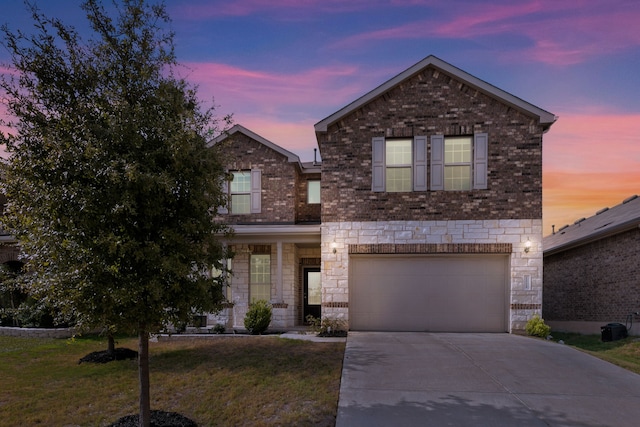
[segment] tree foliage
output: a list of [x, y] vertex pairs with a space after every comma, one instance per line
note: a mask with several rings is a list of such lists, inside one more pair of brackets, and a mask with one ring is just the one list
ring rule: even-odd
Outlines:
[[142, 0], [114, 2], [116, 12], [113, 18], [98, 0], [86, 0], [82, 5], [92, 30], [88, 41], [58, 19], [45, 17], [33, 5], [27, 4], [34, 20], [34, 35], [2, 26], [3, 44], [12, 55], [12, 63], [0, 80], [1, 95], [12, 118], [3, 123], [11, 132], [0, 135], [10, 155], [4, 166], [2, 188], [9, 200], [1, 225], [18, 238], [26, 260], [28, 287], [32, 293], [84, 327], [106, 326], [121, 331], [136, 331], [142, 335], [168, 324], [186, 322], [195, 311], [214, 311], [223, 299], [222, 282], [208, 273], [212, 267], [223, 270], [227, 254], [218, 236], [228, 231], [225, 225], [213, 221], [215, 208], [226, 203], [221, 191], [224, 171], [220, 148], [208, 147], [207, 140], [231, 122], [229, 117], [217, 120], [212, 109], [203, 110], [194, 88], [177, 75], [172, 32], [166, 30], [169, 20], [163, 4], [148, 5]]

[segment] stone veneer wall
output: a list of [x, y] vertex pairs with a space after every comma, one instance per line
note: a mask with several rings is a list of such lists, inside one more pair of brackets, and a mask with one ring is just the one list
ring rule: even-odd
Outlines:
[[[277, 281], [277, 243], [270, 245], [271, 265], [271, 303], [273, 307], [271, 329], [279, 329], [292, 327], [296, 325], [297, 314], [296, 307], [298, 295], [297, 284], [297, 277], [298, 266], [296, 245], [292, 243], [282, 243], [282, 286], [281, 297], [278, 292]], [[249, 271], [250, 254], [254, 245], [238, 244], [232, 246], [236, 255], [232, 262], [233, 275], [231, 279], [231, 299], [233, 303], [232, 312], [232, 327], [238, 329], [244, 329], [244, 319], [249, 306], [249, 286], [250, 282]]]
[[[488, 244], [511, 244], [512, 250], [510, 257], [510, 332], [523, 330], [528, 320], [535, 314], [541, 314], [542, 292], [542, 221], [538, 219], [522, 219], [516, 220], [507, 219], [501, 220], [404, 221], [354, 222], [337, 222], [323, 223], [321, 248], [322, 254], [323, 317], [341, 318], [348, 322], [349, 288], [349, 245], [412, 245], [416, 248], [427, 246], [422, 244], [453, 245], [466, 244], [476, 244], [480, 246]], [[531, 276], [531, 289], [525, 289], [525, 275]], [[525, 243], [528, 239], [533, 243], [528, 254], [524, 252]], [[336, 247], [336, 254], [333, 253], [333, 243]]]
[[29, 338], [69, 338], [73, 336], [76, 331], [72, 328], [30, 328], [8, 327], [0, 327], [0, 336], [11, 336]]

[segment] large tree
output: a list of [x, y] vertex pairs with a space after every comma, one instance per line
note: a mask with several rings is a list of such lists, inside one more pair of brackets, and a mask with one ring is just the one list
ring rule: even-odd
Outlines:
[[121, 0], [108, 11], [98, 0], [87, 0], [82, 4], [92, 31], [86, 40], [72, 27], [55, 18], [46, 17], [33, 5], [26, 3], [34, 19], [34, 34], [2, 26], [2, 43], [13, 57], [8, 71], [3, 74], [0, 85], [11, 118], [4, 123], [11, 131], [0, 135], [10, 155], [4, 166], [2, 188], [9, 199], [2, 225], [17, 237], [25, 256], [30, 292], [52, 305], [83, 328], [106, 326], [119, 331], [135, 331], [139, 338], [140, 424], [148, 427], [150, 421], [148, 335], [170, 324], [184, 323], [196, 312], [215, 310], [223, 299], [222, 283], [210, 275], [211, 268], [225, 269], [221, 261], [228, 256], [219, 238], [228, 228], [214, 221], [215, 208], [226, 203], [221, 191], [224, 171], [218, 147], [208, 147], [207, 141], [229, 124], [229, 117], [216, 119], [212, 108], [203, 108], [196, 95], [196, 89], [177, 75], [173, 38], [164, 4], [147, 4], [142, 0]]

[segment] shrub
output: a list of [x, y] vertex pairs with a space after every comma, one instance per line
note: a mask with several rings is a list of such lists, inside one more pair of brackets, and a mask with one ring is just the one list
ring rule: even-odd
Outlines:
[[346, 323], [344, 320], [327, 317], [321, 319], [310, 315], [305, 318], [311, 331], [315, 332], [318, 336], [325, 337], [342, 337], [347, 335], [346, 327]]
[[306, 321], [310, 331], [311, 331], [317, 334], [321, 331], [321, 319], [318, 317], [314, 317], [314, 316], [310, 314], [305, 317]]
[[244, 321], [245, 328], [252, 334], [256, 335], [261, 334], [266, 331], [271, 321], [272, 315], [272, 310], [270, 304], [264, 300], [259, 300], [249, 305], [249, 309], [246, 314]]
[[550, 334], [551, 327], [545, 324], [543, 319], [541, 319], [538, 315], [534, 315], [527, 323], [525, 329], [528, 335], [540, 337], [545, 338]]
[[320, 331], [319, 336], [326, 337], [342, 337], [347, 335], [346, 323], [344, 320], [335, 318], [326, 317], [322, 319]]
[[213, 328], [213, 332], [217, 334], [224, 334], [226, 329], [224, 325], [219, 323], [217, 323]]

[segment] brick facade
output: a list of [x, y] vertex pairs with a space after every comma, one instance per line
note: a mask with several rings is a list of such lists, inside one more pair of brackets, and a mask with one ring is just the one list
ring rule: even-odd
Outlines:
[[311, 174], [306, 174], [298, 176], [297, 193], [296, 223], [319, 223], [321, 220], [321, 204], [307, 204], [307, 195], [308, 189], [307, 185], [308, 181], [321, 179], [321, 173], [315, 173]]
[[229, 224], [252, 223], [294, 223], [296, 218], [296, 208], [298, 201], [298, 181], [295, 163], [289, 163], [287, 158], [283, 155], [239, 132], [230, 136], [225, 143], [225, 152], [229, 157], [228, 170], [232, 171], [258, 169], [262, 171], [261, 177], [262, 187], [261, 213], [235, 215], [231, 213], [223, 217]]
[[[326, 133], [317, 133], [323, 161], [322, 210], [322, 222], [352, 221], [529, 219], [542, 217], [542, 142], [543, 128], [536, 117], [529, 116], [499, 101], [432, 67], [428, 67], [416, 75], [329, 127]], [[488, 189], [469, 191], [437, 191], [398, 193], [373, 193], [371, 189], [372, 157], [371, 142], [373, 137], [415, 136], [441, 134], [446, 136], [469, 135], [485, 131], [489, 136]]]
[[640, 251], [640, 228], [636, 228], [569, 250], [544, 257], [544, 295], [543, 317], [549, 321], [598, 322], [603, 325], [610, 322], [624, 322], [628, 314], [640, 311], [640, 266], [638, 255]]

